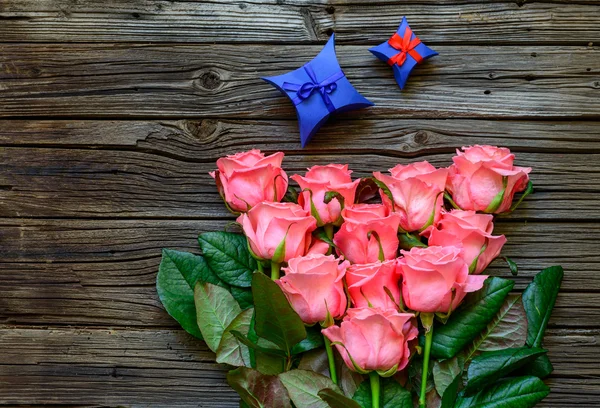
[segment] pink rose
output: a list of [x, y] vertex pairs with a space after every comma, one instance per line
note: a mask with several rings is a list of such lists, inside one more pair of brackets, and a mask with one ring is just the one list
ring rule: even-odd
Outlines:
[[231, 210], [243, 212], [263, 201], [280, 201], [286, 193], [288, 185], [288, 178], [286, 174], [280, 167], [285, 153], [279, 152], [267, 157], [258, 150], [254, 149], [247, 152], [243, 152], [228, 156], [217, 160], [218, 170], [209, 173], [216, 181], [220, 193]]
[[362, 264], [371, 263], [380, 260], [380, 250], [384, 260], [396, 259], [399, 242], [397, 234], [401, 216], [395, 213], [391, 213], [387, 207], [379, 204], [357, 204], [345, 207], [342, 213], [344, 223], [334, 237], [334, 243], [339, 248], [338, 253], [353, 263]]
[[454, 164], [448, 169], [450, 170], [447, 187], [457, 205], [465, 210], [483, 211], [489, 213], [501, 213], [509, 210], [515, 194], [525, 189], [528, 183], [531, 168], [526, 168], [513, 166], [514, 156], [509, 149], [490, 146], [462, 147], [463, 152], [457, 150], [457, 156], [452, 157]]
[[451, 210], [453, 211], [443, 213], [439, 222], [435, 228], [433, 226], [424, 231], [423, 235], [428, 236], [428, 243], [432, 246], [462, 246], [464, 259], [469, 266], [470, 273], [479, 274], [485, 270], [492, 260], [498, 256], [506, 240], [504, 235], [492, 236], [493, 226], [493, 216], [488, 214], [479, 214], [473, 211]]
[[410, 344], [419, 334], [413, 314], [399, 313], [394, 310], [383, 310], [375, 308], [360, 308], [358, 309], [349, 309], [340, 326], [331, 326], [321, 332], [334, 344], [350, 370], [363, 373], [375, 370], [385, 377], [390, 376], [405, 368], [409, 362], [410, 352]]
[[241, 224], [244, 232], [248, 239], [251, 250], [260, 259], [271, 259], [276, 263], [287, 262], [289, 259], [305, 255], [309, 248], [312, 238], [311, 234], [316, 228], [316, 220], [297, 204], [287, 203], [262, 202], [246, 213], [242, 213], [236, 220]]
[[[399, 283], [400, 275], [395, 259], [390, 261], [378, 262], [362, 265], [353, 265], [347, 270], [346, 277], [350, 296], [355, 307], [366, 307], [370, 305], [386, 310], [388, 309], [397, 310], [400, 297]], [[387, 288], [394, 298], [393, 301], [384, 289]]]
[[400, 215], [400, 227], [407, 232], [420, 231], [438, 221], [443, 203], [443, 192], [447, 181], [448, 169], [437, 169], [428, 162], [424, 161], [403, 166], [398, 165], [390, 170], [391, 176], [385, 175], [379, 172], [374, 173], [375, 178], [387, 186], [393, 197], [393, 203], [381, 188], [380, 194], [385, 205]]
[[398, 263], [402, 277], [402, 291], [404, 303], [409, 309], [425, 313], [441, 313], [445, 314], [454, 309], [459, 305], [467, 293], [479, 290], [488, 276], [476, 275], [469, 275], [468, 265], [464, 260], [462, 254], [462, 248], [453, 246], [445, 247], [431, 246], [427, 248], [414, 247], [409, 251], [400, 251], [405, 256], [399, 259]]
[[317, 238], [313, 237], [311, 245], [307, 253], [307, 255], [314, 254], [319, 254], [326, 255], [330, 248], [329, 244]]
[[341, 262], [332, 255], [327, 256], [316, 254], [290, 259], [287, 268], [283, 268], [285, 276], [276, 281], [286, 296], [291, 305], [305, 323], [309, 325], [326, 320], [328, 310], [334, 319], [344, 315], [347, 305], [347, 300], [344, 289], [343, 278], [349, 265], [347, 261]]
[[[326, 193], [330, 191], [337, 192], [343, 197], [344, 205], [350, 205], [354, 203], [356, 189], [360, 181], [360, 178], [352, 182], [351, 175], [352, 171], [348, 170], [348, 165], [332, 164], [324, 166], [314, 166], [310, 168], [304, 177], [296, 174], [290, 177], [299, 184], [302, 190], [307, 189], [311, 191], [303, 191], [299, 196], [299, 204], [303, 206], [305, 210], [312, 214], [317, 220], [318, 226], [322, 226], [328, 224], [334, 224], [339, 225], [341, 222], [340, 214], [341, 215], [342, 206], [338, 198], [334, 198], [328, 203], [324, 202]], [[316, 210], [316, 214], [312, 212], [313, 206]]]

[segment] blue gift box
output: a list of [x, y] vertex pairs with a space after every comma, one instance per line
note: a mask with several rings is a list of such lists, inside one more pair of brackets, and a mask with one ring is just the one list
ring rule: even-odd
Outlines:
[[335, 49], [335, 39], [333, 34], [325, 46], [315, 58], [301, 67], [295, 70], [282, 75], [262, 78], [277, 88], [289, 98], [295, 106], [298, 120], [302, 147], [304, 147], [327, 120], [331, 114], [372, 106], [373, 104], [361, 95], [350, 83], [344, 74], [337, 60]]
[[403, 17], [402, 21], [396, 33], [387, 41], [369, 50], [372, 54], [392, 67], [396, 81], [400, 88], [403, 89], [412, 70], [420, 63], [438, 54], [438, 53], [425, 45], [418, 38], [412, 31], [405, 17]]

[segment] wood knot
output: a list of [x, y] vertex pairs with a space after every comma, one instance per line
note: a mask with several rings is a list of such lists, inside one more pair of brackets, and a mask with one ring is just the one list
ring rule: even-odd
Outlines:
[[221, 86], [223, 82], [220, 74], [213, 70], [207, 70], [199, 75], [197, 83], [199, 87], [203, 89], [212, 91], [217, 89]]
[[326, 12], [329, 14], [334, 14], [335, 12], [335, 7], [333, 6], [329, 6], [325, 8]]
[[422, 130], [418, 130], [420, 131], [417, 131], [414, 137], [415, 144], [416, 143], [421, 145], [425, 145], [427, 143], [429, 136], [427, 132]]
[[594, 81], [593, 83], [593, 87], [596, 89], [600, 89], [600, 81]]
[[218, 134], [219, 121], [215, 120], [209, 119], [205, 119], [200, 121], [185, 121], [183, 124], [183, 129], [187, 135], [195, 139], [203, 141], [208, 141], [214, 138], [213, 136]]

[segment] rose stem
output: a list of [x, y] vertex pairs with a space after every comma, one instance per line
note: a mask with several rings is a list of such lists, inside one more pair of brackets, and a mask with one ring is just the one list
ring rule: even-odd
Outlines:
[[262, 273], [264, 273], [264, 267], [261, 261], [257, 261], [258, 271]]
[[426, 408], [426, 394], [428, 373], [430, 354], [432, 344], [433, 324], [427, 330], [425, 337], [425, 345], [423, 361], [423, 367], [419, 405], [420, 408]]
[[372, 408], [380, 408], [380, 379], [379, 374], [375, 371], [371, 371], [369, 374], [371, 388], [372, 402]]
[[328, 359], [329, 365], [330, 377], [334, 384], [338, 384], [334, 356], [330, 340], [325, 336], [323, 335], [325, 347]]
[[271, 279], [273, 280], [275, 280], [279, 279], [280, 275], [280, 263], [271, 262]]
[[[330, 241], [333, 240], [334, 230], [334, 228], [332, 224], [328, 224], [324, 226], [324, 229], [327, 237]], [[326, 254], [326, 255], [330, 255], [332, 253], [332, 249], [331, 246], [330, 246]]]

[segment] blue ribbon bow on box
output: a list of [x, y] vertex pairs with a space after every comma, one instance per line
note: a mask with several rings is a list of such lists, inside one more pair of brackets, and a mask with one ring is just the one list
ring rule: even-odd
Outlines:
[[370, 106], [374, 105], [357, 92], [347, 79], [338, 63], [335, 51], [334, 35], [333, 34], [323, 49], [314, 59], [303, 66], [295, 70], [282, 75], [262, 78], [276, 87], [290, 99], [295, 106], [297, 112], [302, 148], [306, 145], [331, 114]]

